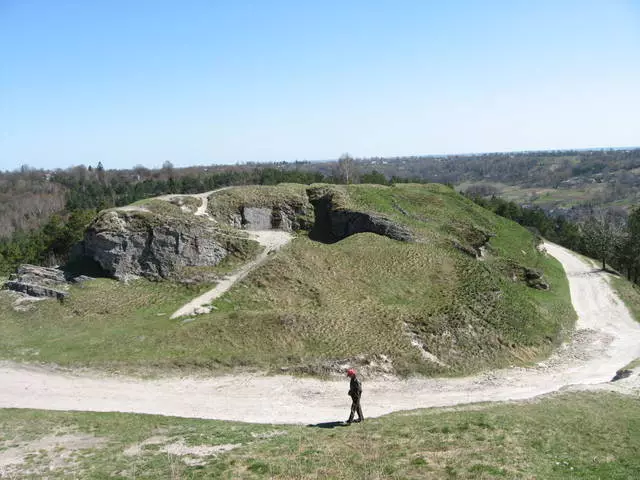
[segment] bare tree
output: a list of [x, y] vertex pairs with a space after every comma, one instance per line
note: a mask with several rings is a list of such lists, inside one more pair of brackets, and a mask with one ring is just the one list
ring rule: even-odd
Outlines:
[[344, 153], [338, 160], [338, 169], [340, 177], [346, 184], [352, 183], [355, 179], [357, 173], [357, 169], [354, 160], [348, 153]]

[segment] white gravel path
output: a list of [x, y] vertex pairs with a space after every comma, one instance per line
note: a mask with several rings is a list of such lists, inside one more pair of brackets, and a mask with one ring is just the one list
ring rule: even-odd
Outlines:
[[266, 261], [269, 254], [279, 249], [290, 241], [294, 237], [290, 233], [277, 230], [269, 230], [267, 231], [247, 231], [248, 235], [260, 243], [264, 248], [262, 252], [253, 260], [244, 265], [233, 273], [225, 277], [212, 289], [190, 301], [172, 314], [171, 318], [173, 319], [194, 314], [197, 309], [208, 304], [226, 292], [236, 283], [241, 280], [254, 269]]
[[[109, 411], [132, 412], [265, 423], [310, 423], [344, 420], [349, 412], [348, 380], [325, 381], [287, 376], [231, 375], [207, 379], [177, 378], [147, 381], [130, 378], [63, 373], [44, 368], [5, 363], [0, 365], [0, 407], [15, 407], [62, 410]], [[363, 408], [366, 417], [379, 416], [395, 411], [427, 407], [449, 406], [475, 402], [527, 399], [566, 387], [636, 391], [640, 386], [637, 371], [632, 377], [612, 384], [607, 383], [618, 369], [640, 356], [640, 325], [633, 321], [628, 311], [609, 286], [606, 274], [598, 271], [570, 252], [556, 245], [546, 244], [547, 251], [562, 263], [568, 275], [572, 300], [579, 317], [572, 340], [549, 359], [533, 369], [514, 368], [495, 371], [472, 377], [452, 379], [364, 380]]]

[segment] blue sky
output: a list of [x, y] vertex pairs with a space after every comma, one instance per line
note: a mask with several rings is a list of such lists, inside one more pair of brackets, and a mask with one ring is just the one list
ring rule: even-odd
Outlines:
[[640, 146], [640, 2], [616, 0], [456, 1], [250, 1], [0, 0], [0, 169], [13, 169], [23, 164], [47, 168], [102, 162], [108, 168], [124, 168], [139, 164], [158, 167], [167, 159], [178, 165], [337, 158], [344, 151], [356, 156], [385, 156], [538, 149]]

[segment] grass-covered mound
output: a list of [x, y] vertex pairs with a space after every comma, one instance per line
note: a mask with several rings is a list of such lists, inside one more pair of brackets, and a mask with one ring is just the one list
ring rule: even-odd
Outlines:
[[[526, 230], [473, 204], [447, 187], [436, 185], [399, 185], [391, 187], [356, 185], [347, 187], [313, 186], [336, 192], [335, 208], [371, 213], [409, 229], [416, 241], [406, 243], [370, 233], [360, 233], [331, 244], [312, 240], [305, 232], [215, 302], [215, 310], [188, 323], [168, 319], [172, 312], [203, 289], [199, 287], [182, 287], [169, 282], [152, 283], [140, 280], [125, 284], [103, 279], [72, 288], [70, 299], [63, 304], [41, 301], [26, 311], [14, 311], [8, 294], [0, 294], [0, 315], [3, 335], [0, 339], [0, 354], [5, 358], [132, 369], [163, 368], [222, 370], [239, 366], [275, 370], [288, 366], [294, 371], [323, 372], [347, 358], [386, 356], [398, 374], [414, 373], [456, 375], [494, 367], [528, 363], [548, 355], [575, 321], [566, 280], [559, 262], [538, 252], [536, 239]], [[551, 289], [541, 290], [527, 286], [526, 269], [541, 271]], [[302, 186], [287, 185], [284, 192], [294, 192], [302, 200]], [[239, 188], [218, 193], [241, 198], [245, 189]], [[272, 187], [271, 194], [276, 196], [278, 187]], [[474, 252], [485, 251], [478, 259]]]

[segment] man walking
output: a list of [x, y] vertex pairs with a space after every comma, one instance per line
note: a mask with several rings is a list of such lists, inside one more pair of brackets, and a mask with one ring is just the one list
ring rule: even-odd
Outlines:
[[347, 376], [350, 377], [350, 388], [348, 394], [352, 399], [352, 403], [351, 408], [349, 419], [347, 420], [347, 424], [351, 424], [354, 420], [354, 415], [357, 411], [358, 417], [358, 422], [362, 422], [364, 419], [361, 407], [360, 402], [362, 391], [362, 385], [360, 381], [357, 377], [355, 369], [349, 369], [347, 372]]

